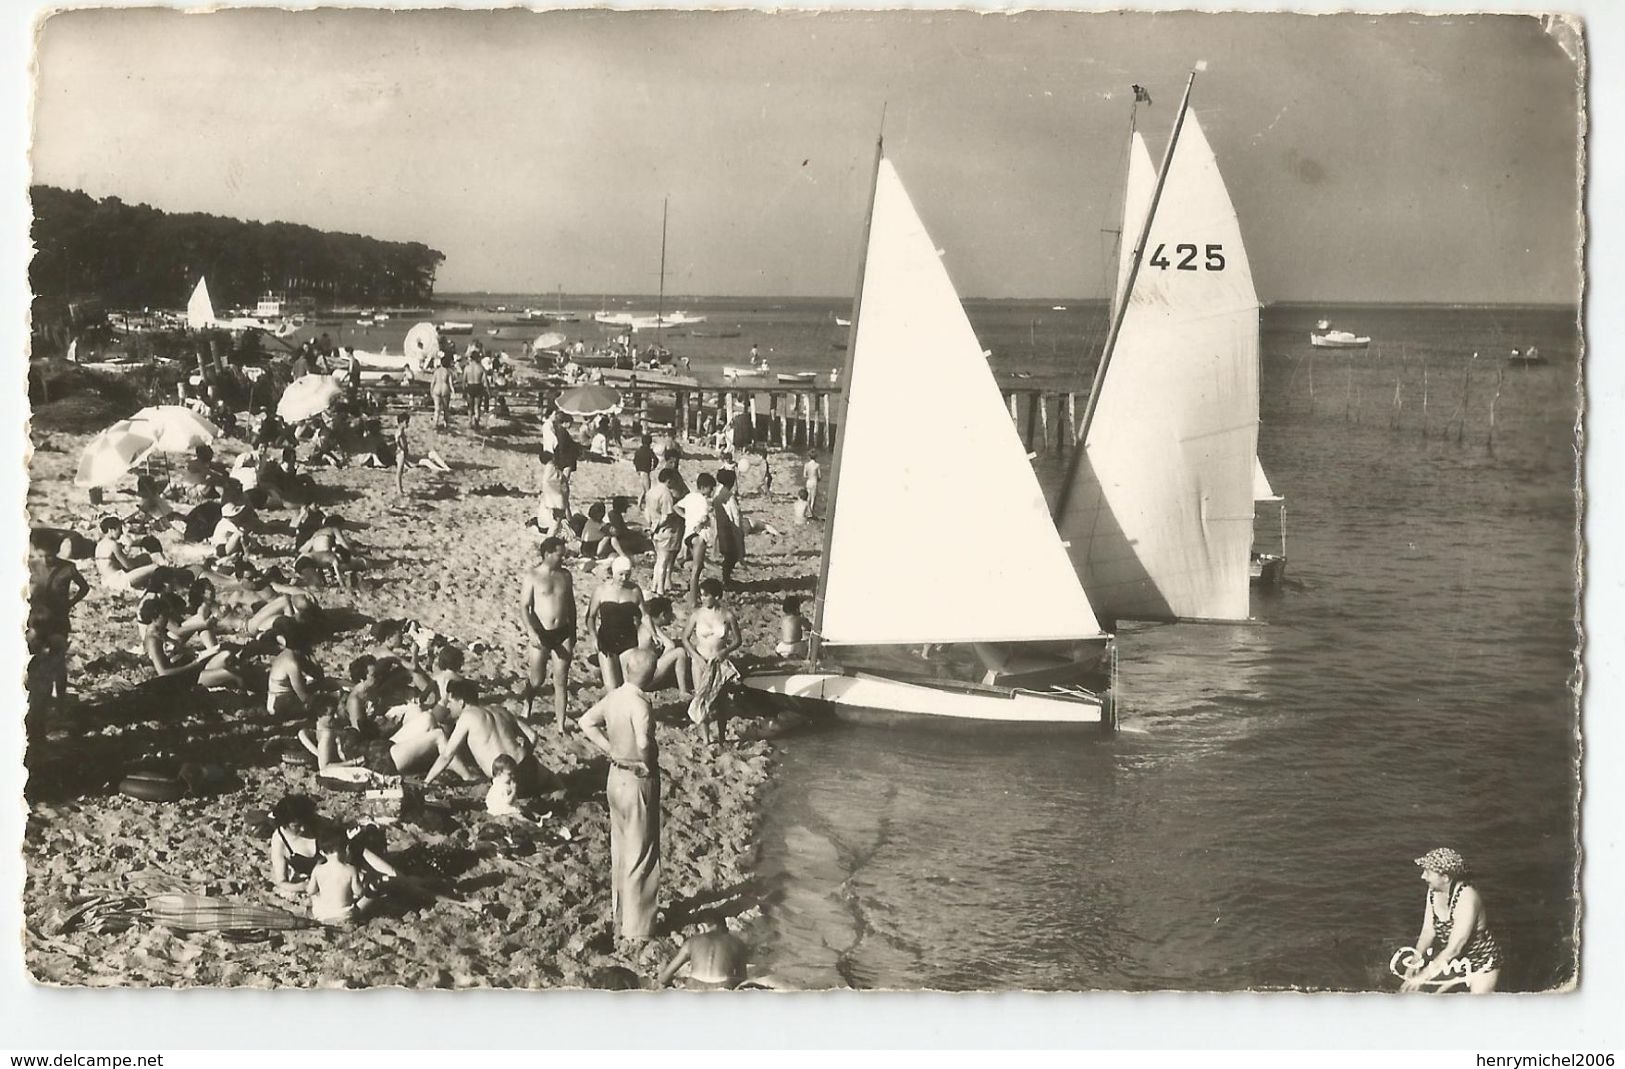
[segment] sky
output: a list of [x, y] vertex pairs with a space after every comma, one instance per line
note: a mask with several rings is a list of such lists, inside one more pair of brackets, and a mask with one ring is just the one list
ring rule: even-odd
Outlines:
[[445, 252], [439, 291], [653, 293], [659, 283], [662, 202], [669, 197], [667, 293], [839, 296], [852, 291], [875, 138], [884, 127], [886, 147], [964, 297], [1101, 296], [1119, 207], [1133, 82], [1153, 94], [1138, 121], [1159, 158], [1189, 70], [1203, 60], [1192, 97], [1233, 198], [1263, 301], [1576, 302], [1579, 296], [1581, 65], [1534, 16], [873, 12], [224, 11], [206, 14], [137, 9], [66, 12], [48, 18], [39, 34], [33, 181], [155, 205], [424, 242]]

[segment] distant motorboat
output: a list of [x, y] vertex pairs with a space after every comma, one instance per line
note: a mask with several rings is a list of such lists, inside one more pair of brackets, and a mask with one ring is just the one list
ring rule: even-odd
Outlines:
[[1526, 349], [1521, 350], [1517, 349], [1512, 350], [1508, 357], [1508, 363], [1514, 365], [1525, 366], [1543, 364], [1547, 362], [1545, 357], [1536, 346], [1530, 346]]
[[844, 327], [850, 327], [851, 323], [849, 320], [836, 317], [835, 322], [837, 326]]
[[371, 317], [362, 317], [355, 320], [356, 325], [365, 327], [372, 326], [375, 320]]
[[1347, 331], [1330, 329], [1326, 321], [1322, 320], [1317, 326], [1320, 332], [1312, 332], [1310, 336], [1312, 347], [1327, 348], [1352, 349], [1369, 347], [1371, 340], [1369, 336], [1359, 336]]
[[441, 322], [439, 329], [442, 334], [454, 335], [461, 334], [469, 334], [473, 332], [474, 326], [473, 322], [451, 321]]
[[375, 323], [380, 323], [388, 321], [390, 319], [390, 315], [386, 313], [378, 313], [374, 315], [373, 319]]
[[1063, 305], [1052, 306], [1052, 311], [1063, 312], [1068, 310], [1068, 307]]

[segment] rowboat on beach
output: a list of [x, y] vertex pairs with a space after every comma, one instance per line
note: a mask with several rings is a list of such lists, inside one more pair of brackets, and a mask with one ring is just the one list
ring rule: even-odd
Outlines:
[[[808, 661], [749, 671], [742, 685], [761, 700], [869, 723], [1014, 729], [1111, 728], [1116, 721], [1109, 688], [1115, 664], [1111, 637], [1102, 632], [1047, 511], [1042, 490], [946, 269], [891, 163], [878, 145], [854, 311], [854, 341], [846, 361], [826, 510], [828, 528]], [[898, 407], [895, 400], [929, 378], [940, 404]], [[975, 487], [979, 507], [966, 509], [966, 488]], [[945, 453], [942, 440], [975, 446]]]
[[778, 382], [788, 384], [811, 384], [817, 382], [818, 372], [783, 372], [775, 374]]

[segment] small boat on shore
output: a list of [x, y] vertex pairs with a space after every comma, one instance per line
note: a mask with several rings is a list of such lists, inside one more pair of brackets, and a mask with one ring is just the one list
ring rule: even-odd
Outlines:
[[775, 374], [778, 382], [788, 384], [814, 384], [819, 376], [817, 372], [783, 372]]
[[725, 366], [722, 370], [723, 377], [729, 379], [752, 378], [750, 379], [765, 378], [769, 369], [765, 364], [764, 366], [743, 368], [731, 366]]
[[[752, 670], [741, 682], [763, 700], [859, 722], [1011, 730], [1114, 726], [1111, 692], [1084, 684], [1110, 681], [1111, 639], [1102, 632], [1045, 505], [1044, 495], [954, 287], [895, 170], [877, 147], [867, 235], [854, 310], [854, 343], [843, 379], [842, 413], [826, 511], [828, 532], [807, 662]], [[895, 400], [929, 378], [938, 404], [899, 407]], [[950, 584], [942, 581], [943, 560], [974, 562]], [[931, 530], [930, 554], [898, 532]], [[964, 509], [964, 486], [978, 487], [979, 508]], [[968, 446], [951, 456], [939, 447], [944, 439]]]
[[1319, 348], [1350, 349], [1365, 348], [1369, 346], [1371, 341], [1370, 336], [1359, 336], [1347, 331], [1331, 329], [1328, 320], [1322, 319], [1316, 323], [1316, 330], [1310, 334], [1311, 346]]

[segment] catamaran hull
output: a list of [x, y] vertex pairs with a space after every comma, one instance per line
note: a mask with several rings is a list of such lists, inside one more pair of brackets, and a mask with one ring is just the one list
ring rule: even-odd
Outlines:
[[848, 722], [874, 725], [983, 730], [1085, 728], [1110, 732], [1116, 728], [1112, 698], [1063, 696], [1013, 690], [947, 688], [870, 675], [818, 670], [751, 673], [743, 678], [742, 685], [766, 702], [804, 712], [826, 714]]

